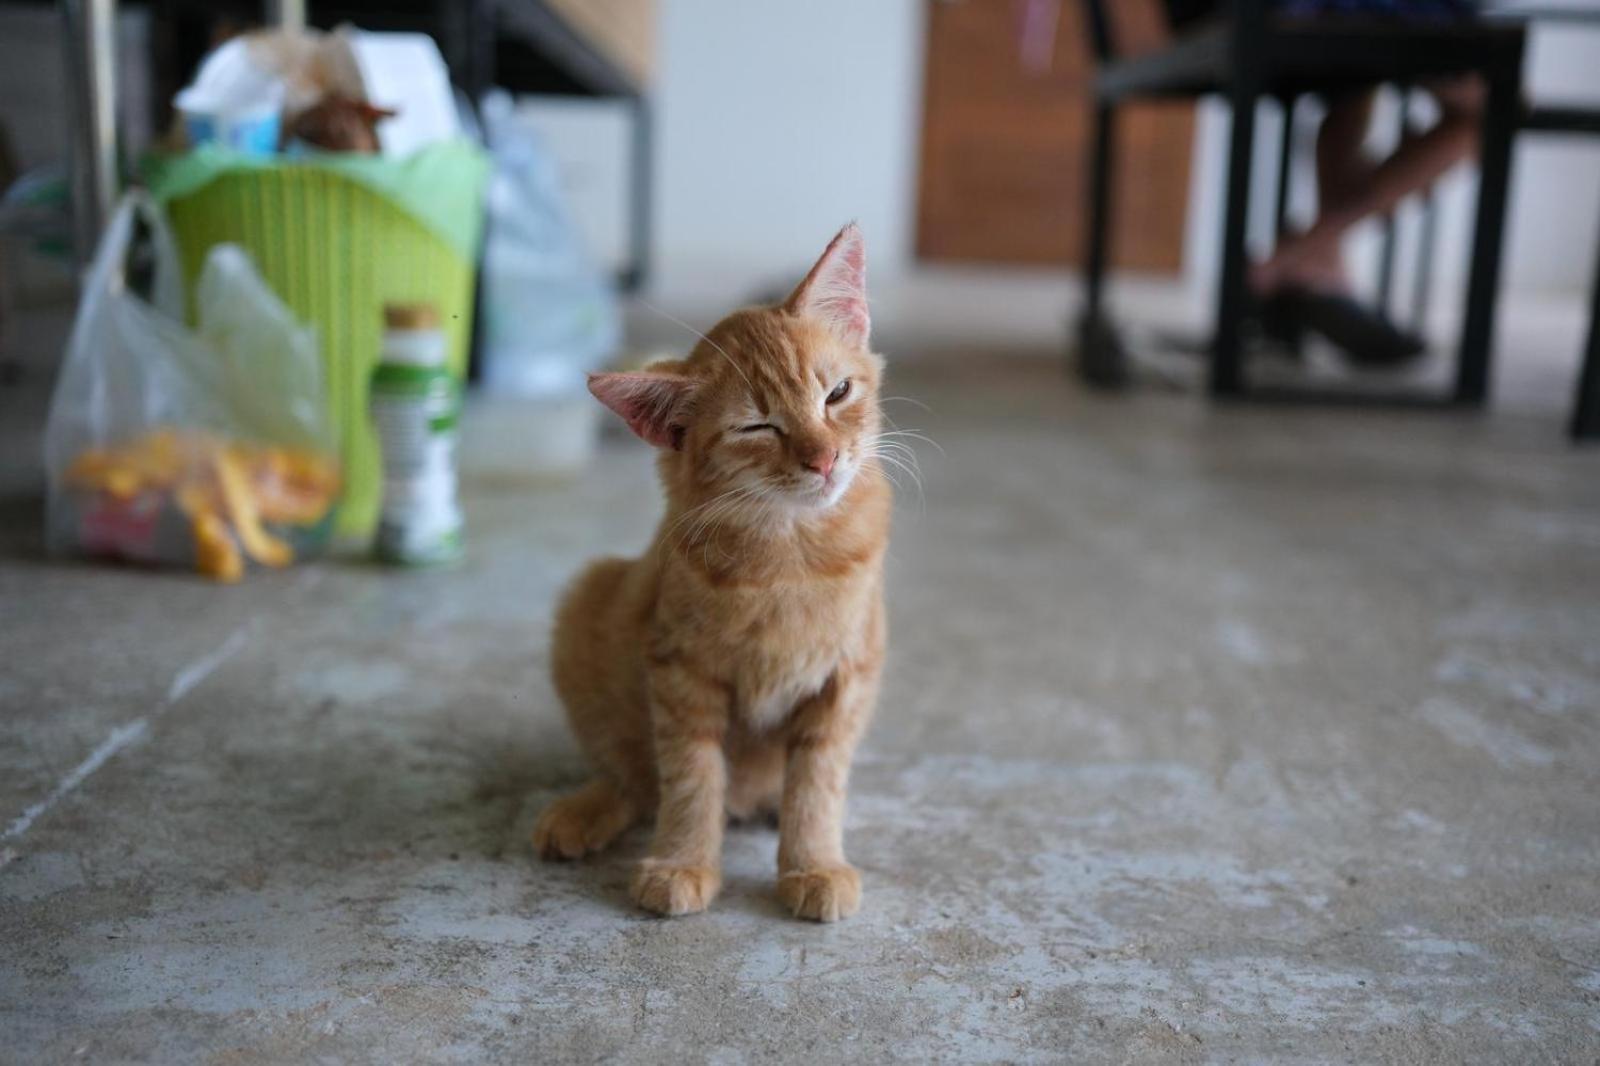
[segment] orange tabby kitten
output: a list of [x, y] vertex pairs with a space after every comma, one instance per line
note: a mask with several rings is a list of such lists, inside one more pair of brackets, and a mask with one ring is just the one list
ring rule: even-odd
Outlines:
[[838, 234], [797, 289], [780, 306], [740, 310], [723, 319], [683, 361], [656, 364], [641, 372], [593, 375], [589, 390], [659, 451], [667, 511], [649, 550], [640, 559], [599, 559], [577, 578], [558, 609], [551, 652], [555, 685], [597, 776], [544, 811], [534, 832], [535, 847], [547, 858], [574, 858], [606, 846], [637, 820], [655, 814], [655, 840], [631, 884], [638, 905], [665, 916], [702, 911], [718, 892], [724, 819], [777, 810], [779, 816], [778, 895], [800, 917], [830, 922], [857, 911], [860, 875], [844, 858], [842, 832], [847, 776], [854, 748], [873, 710], [886, 643], [882, 572], [892, 496], [878, 461], [880, 358], [870, 351], [863, 240], [853, 223]]

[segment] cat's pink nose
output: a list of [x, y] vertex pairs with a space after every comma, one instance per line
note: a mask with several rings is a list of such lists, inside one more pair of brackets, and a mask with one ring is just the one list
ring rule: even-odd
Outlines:
[[821, 451], [804, 460], [804, 466], [826, 478], [830, 475], [838, 455], [837, 449], [830, 449]]

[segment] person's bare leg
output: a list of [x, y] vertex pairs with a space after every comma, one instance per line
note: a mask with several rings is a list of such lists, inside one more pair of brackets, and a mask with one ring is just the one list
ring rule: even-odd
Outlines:
[[[1375, 167], [1363, 151], [1375, 99], [1374, 91], [1362, 90], [1330, 99], [1328, 111], [1318, 131], [1314, 156], [1319, 213], [1347, 204]], [[1265, 294], [1287, 285], [1316, 288], [1320, 291], [1345, 291], [1348, 286], [1342, 255], [1337, 243], [1330, 249], [1318, 246], [1297, 255], [1295, 251], [1299, 237], [1281, 233], [1273, 254], [1251, 267], [1250, 284], [1256, 292]]]
[[1339, 96], [1330, 101], [1328, 112], [1319, 128], [1315, 151], [1317, 190], [1320, 211], [1346, 202], [1373, 170], [1375, 163], [1365, 155], [1364, 149], [1376, 97], [1375, 91], [1365, 90]]
[[[1264, 293], [1288, 286], [1339, 290], [1344, 276], [1340, 249], [1344, 235], [1354, 225], [1371, 216], [1388, 212], [1408, 195], [1426, 187], [1475, 151], [1485, 88], [1480, 78], [1470, 76], [1429, 86], [1441, 105], [1441, 119], [1422, 135], [1408, 139], [1386, 160], [1361, 172], [1359, 161], [1360, 145], [1330, 143], [1325, 154], [1319, 141], [1319, 175], [1353, 175], [1329, 193], [1324, 191], [1317, 220], [1305, 232], [1283, 240], [1270, 258], [1259, 265], [1251, 278], [1255, 289]], [[1336, 136], [1346, 136], [1342, 128], [1336, 128]]]

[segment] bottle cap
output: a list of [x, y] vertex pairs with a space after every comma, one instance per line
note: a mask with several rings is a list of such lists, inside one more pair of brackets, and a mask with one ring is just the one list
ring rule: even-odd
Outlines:
[[385, 325], [389, 330], [418, 330], [438, 328], [440, 320], [438, 312], [433, 304], [422, 302], [389, 302], [384, 305], [383, 310]]

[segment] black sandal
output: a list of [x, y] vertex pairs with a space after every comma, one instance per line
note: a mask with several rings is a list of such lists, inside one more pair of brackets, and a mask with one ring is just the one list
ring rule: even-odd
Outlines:
[[1306, 331], [1318, 333], [1342, 351], [1353, 364], [1371, 367], [1393, 367], [1406, 363], [1426, 350], [1426, 343], [1421, 337], [1400, 328], [1379, 312], [1365, 306], [1347, 295], [1318, 292], [1301, 288], [1282, 289], [1261, 302], [1261, 321], [1267, 334], [1295, 348]]

